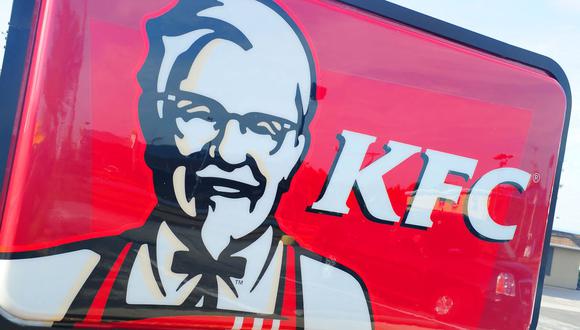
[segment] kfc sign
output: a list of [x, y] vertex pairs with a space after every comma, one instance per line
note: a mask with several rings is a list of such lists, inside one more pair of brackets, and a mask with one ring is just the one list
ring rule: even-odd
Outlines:
[[14, 99], [12, 140], [0, 141], [9, 160], [3, 185], [0, 236], [0, 313], [7, 320], [26, 325], [102, 328], [219, 329], [388, 329], [402, 326], [523, 329], [534, 324], [543, 272], [543, 252], [551, 224], [569, 113], [569, 92], [564, 74], [550, 60], [447, 25], [383, 1], [333, 0], [39, 0], [15, 2], [17, 12], [38, 18], [30, 26], [30, 44], [8, 47], [7, 58], [31, 59], [19, 75], [2, 75], [2, 82], [23, 80], [24, 89], [5, 97]]
[[[376, 141], [376, 137], [348, 131], [344, 131], [339, 138], [342, 142], [341, 149], [320, 199], [312, 205], [312, 210], [341, 215], [350, 212], [346, 202], [352, 188], [356, 189], [358, 200], [370, 220], [394, 223], [401, 221], [401, 217], [395, 213], [382, 181], [382, 176], [412, 156], [421, 152], [420, 147], [392, 141], [385, 146], [386, 154], [374, 162], [361, 169], [368, 146]], [[477, 160], [429, 149], [421, 155], [425, 162], [423, 172], [409, 211], [402, 220], [405, 225], [426, 228], [432, 227], [431, 213], [438, 199], [444, 199], [457, 203], [461, 192], [462, 187], [445, 183], [447, 176], [451, 174], [463, 177], [467, 180], [472, 177], [477, 165]], [[488, 201], [492, 190], [502, 184], [511, 184], [523, 193], [528, 185], [531, 175], [524, 171], [514, 168], [498, 168], [487, 173], [471, 186], [468, 197], [466, 216], [468, 223], [481, 238], [494, 241], [508, 241], [513, 239], [517, 226], [506, 226], [496, 223], [489, 214]]]

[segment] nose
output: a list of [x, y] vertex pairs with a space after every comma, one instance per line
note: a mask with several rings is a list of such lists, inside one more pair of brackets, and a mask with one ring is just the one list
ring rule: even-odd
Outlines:
[[241, 131], [239, 122], [232, 118], [226, 125], [220, 139], [217, 144], [217, 149], [222, 159], [228, 163], [233, 164], [238, 164], [245, 161], [247, 157], [246, 148], [244, 144], [244, 135]]

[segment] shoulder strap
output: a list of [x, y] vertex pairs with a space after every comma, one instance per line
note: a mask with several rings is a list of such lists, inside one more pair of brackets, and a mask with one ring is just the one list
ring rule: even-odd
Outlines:
[[282, 311], [281, 315], [283, 318], [280, 324], [280, 329], [286, 330], [289, 329], [303, 329], [303, 323], [302, 296], [301, 284], [298, 279], [300, 278], [299, 273], [299, 255], [296, 251], [294, 246], [288, 245], [285, 246], [286, 250], [284, 283], [284, 289]]
[[102, 319], [103, 314], [114, 283], [133, 243], [127, 243], [113, 264], [99, 289], [96, 294], [84, 320], [84, 322], [93, 323], [99, 323]]

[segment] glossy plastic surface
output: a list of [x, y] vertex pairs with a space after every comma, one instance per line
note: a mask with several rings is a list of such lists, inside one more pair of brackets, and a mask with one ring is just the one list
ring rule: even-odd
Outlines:
[[[530, 324], [566, 108], [566, 97], [559, 83], [542, 71], [474, 50], [330, 0], [276, 0], [297, 26], [311, 49], [315, 75], [317, 105], [304, 125], [309, 135], [301, 163], [290, 158], [274, 158], [275, 149], [263, 161], [271, 161], [266, 181], [285, 165], [299, 164], [286, 193], [280, 190], [271, 212], [257, 230], [262, 234], [277, 223], [281, 240], [294, 239], [298, 245], [285, 243], [285, 255], [309, 256], [358, 279], [368, 301], [374, 329], [447, 327], [525, 329]], [[6, 199], [0, 235], [2, 259], [34, 258], [53, 254], [61, 247], [79, 244], [76, 250], [91, 249], [115, 262], [98, 267], [100, 276], [110, 278], [112, 296], [116, 295], [115, 279], [125, 256], [138, 251], [141, 241], [125, 232], [142, 227], [161, 207], [157, 199], [165, 196], [150, 167], [145, 162], [146, 147], [156, 144], [142, 133], [152, 124], [139, 117], [139, 99], [143, 89], [137, 77], [151, 49], [144, 23], [173, 9], [176, 1], [160, 0], [123, 1], [43, 0], [38, 35]], [[314, 204], [322, 198], [344, 145], [345, 131], [376, 138], [364, 155], [363, 168], [381, 159], [390, 140], [421, 148], [382, 177], [397, 221], [388, 221], [373, 217], [363, 199], [380, 197], [350, 192], [345, 214], [318, 212]], [[145, 326], [199, 328], [235, 328], [240, 316], [217, 304], [217, 317], [189, 306], [178, 313], [142, 308], [131, 321], [132, 309], [120, 307], [108, 315], [107, 295], [97, 293], [84, 308], [70, 309], [63, 319], [46, 322], [92, 325], [120, 321], [125, 326]], [[472, 175], [446, 175], [445, 183], [462, 188], [457, 202], [439, 200], [433, 207], [431, 228], [404, 225], [428, 164], [428, 149], [477, 161]], [[498, 168], [516, 168], [530, 174], [529, 184], [519, 191], [512, 183], [494, 187], [488, 201], [489, 214], [498, 224], [517, 227], [512, 240], [485, 240], [469, 225], [468, 200], [470, 190], [484, 175]], [[301, 290], [285, 290], [273, 296], [284, 306], [281, 313], [243, 315], [242, 327], [252, 328], [257, 319], [264, 319], [264, 329], [275, 328], [276, 318], [292, 319], [280, 327], [309, 327], [301, 310], [286, 309], [304, 302]], [[280, 282], [293, 283], [288, 272], [301, 258], [283, 261]], [[254, 156], [255, 139], [245, 148], [244, 128], [236, 140], [241, 151]], [[187, 220], [187, 207], [177, 199], [181, 219]], [[305, 314], [322, 307], [305, 304]], [[119, 237], [107, 250], [106, 237]], [[302, 276], [301, 288], [308, 291], [308, 281]], [[327, 285], [341, 282], [330, 276]], [[232, 219], [240, 215], [235, 210], [228, 214]], [[288, 117], [289, 127], [299, 119]], [[35, 321], [34, 311], [24, 318]], [[324, 316], [331, 319], [337, 316], [328, 311]], [[253, 167], [268, 167], [258, 162]]]

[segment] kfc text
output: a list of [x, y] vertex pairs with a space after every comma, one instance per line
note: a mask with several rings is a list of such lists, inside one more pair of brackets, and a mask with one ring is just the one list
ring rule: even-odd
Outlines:
[[[311, 206], [310, 210], [340, 215], [347, 214], [349, 210], [346, 201], [352, 189], [354, 189], [366, 217], [379, 222], [394, 223], [401, 221], [401, 217], [394, 212], [382, 176], [414, 155], [421, 152], [420, 147], [391, 140], [385, 148], [387, 154], [361, 169], [368, 147], [376, 141], [375, 137], [345, 130], [338, 137], [341, 143], [341, 147], [319, 199]], [[421, 155], [425, 162], [414, 197], [403, 221], [404, 225], [420, 228], [432, 228], [431, 213], [437, 201], [441, 199], [458, 203], [462, 187], [446, 183], [447, 176], [451, 174], [463, 177], [466, 181], [472, 177], [477, 165], [478, 160], [428, 149]], [[503, 184], [511, 185], [522, 192], [527, 188], [531, 177], [529, 173], [516, 168], [502, 167], [488, 172], [482, 176], [470, 187], [466, 203], [466, 221], [479, 238], [491, 241], [509, 241], [513, 239], [517, 226], [499, 225], [489, 214], [488, 201], [493, 189]]]

